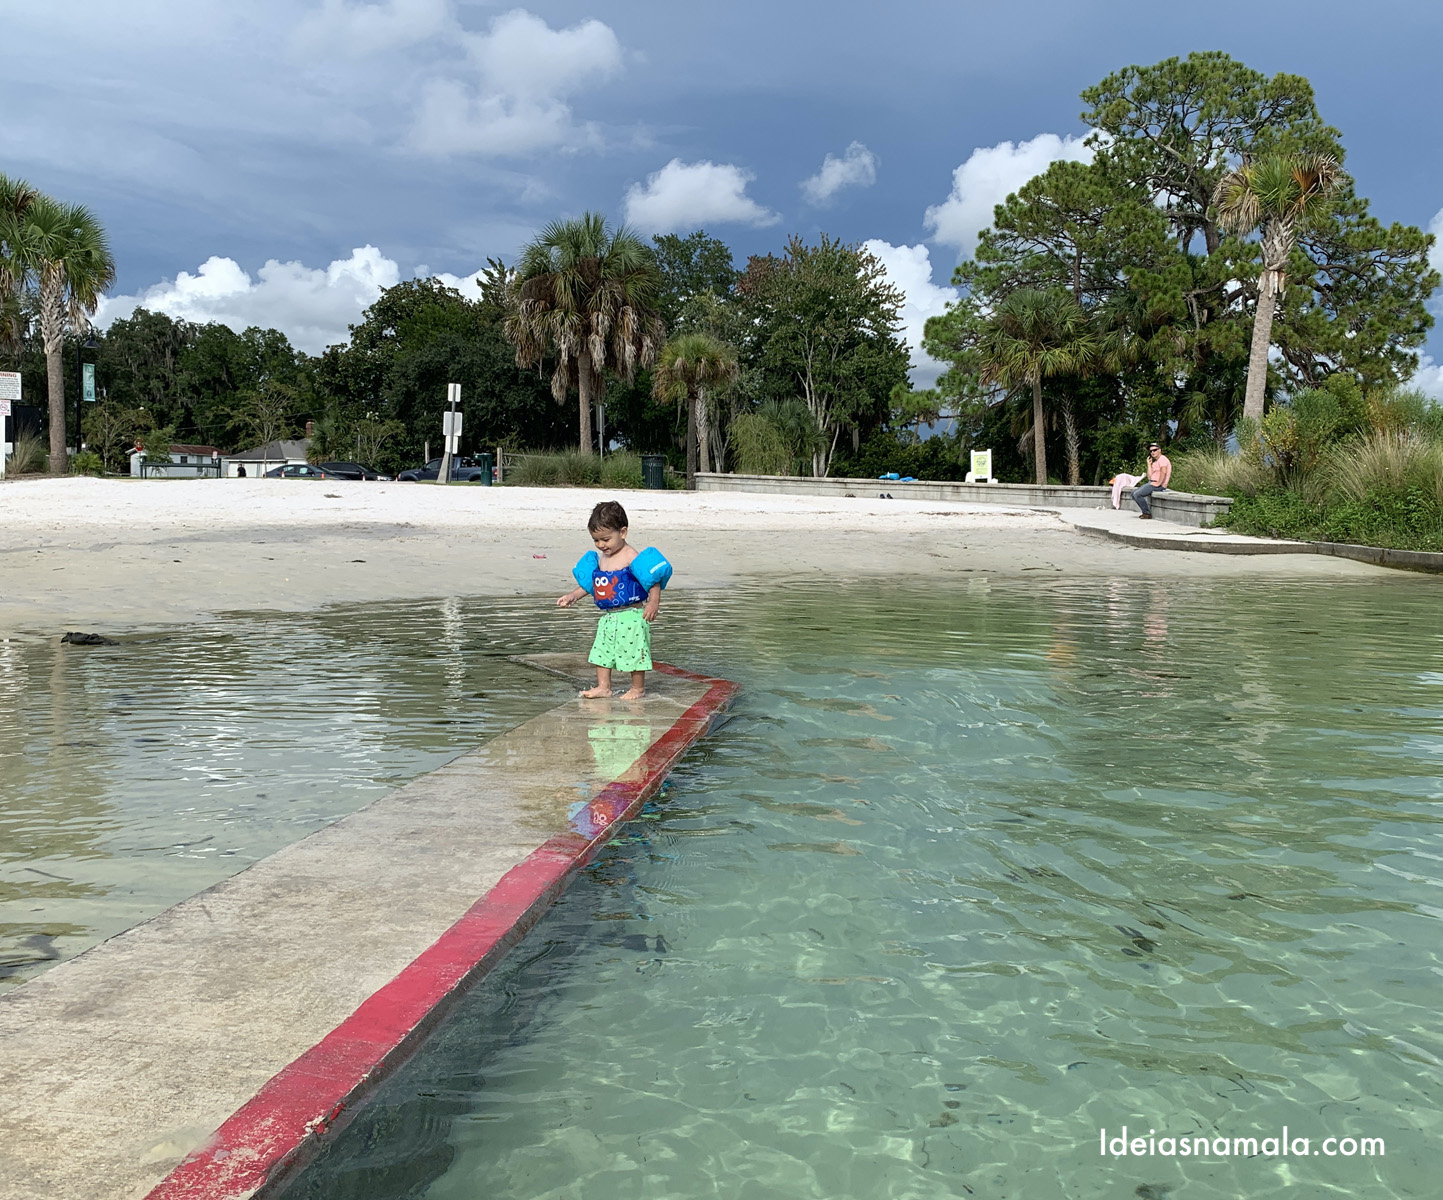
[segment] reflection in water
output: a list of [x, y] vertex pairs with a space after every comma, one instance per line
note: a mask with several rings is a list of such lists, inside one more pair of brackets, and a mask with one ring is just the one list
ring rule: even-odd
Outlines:
[[85, 648], [49, 643], [0, 642], [0, 987], [21, 982], [58, 958], [67, 957], [160, 911], [558, 701], [567, 691], [494, 651], [487, 615], [452, 601], [407, 607], [399, 619], [388, 609], [299, 617], [244, 617], [105, 647]]
[[[746, 686], [734, 720], [683, 762], [666, 797], [623, 835], [290, 1196], [295, 1197], [687, 1197], [1186, 1196], [1195, 1199], [1332, 1194], [1377, 1198], [1433, 1194], [1427, 1148], [1437, 1136], [1439, 922], [1443, 643], [1434, 581], [1402, 577], [1355, 586], [1091, 584], [1027, 588], [978, 580], [953, 595], [889, 585], [675, 598], [658, 633], [658, 652]], [[1098, 1129], [1126, 1125], [1190, 1135], [1384, 1136], [1386, 1159], [1103, 1159]]]

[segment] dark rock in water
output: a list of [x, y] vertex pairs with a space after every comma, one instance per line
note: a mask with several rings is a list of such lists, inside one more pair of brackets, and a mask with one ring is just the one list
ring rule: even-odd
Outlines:
[[120, 644], [119, 642], [97, 634], [73, 631], [65, 633], [61, 639], [62, 643], [91, 646], [100, 645], [111, 646]]

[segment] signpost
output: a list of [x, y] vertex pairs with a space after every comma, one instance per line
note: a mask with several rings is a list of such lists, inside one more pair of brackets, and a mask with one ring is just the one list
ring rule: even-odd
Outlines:
[[449, 483], [450, 479], [452, 458], [458, 452], [462, 423], [462, 413], [456, 411], [456, 406], [460, 403], [461, 387], [459, 383], [448, 383], [447, 396], [450, 409], [443, 413], [443, 430], [444, 444], [438, 482]]
[[971, 451], [971, 473], [973, 482], [992, 482], [992, 453], [991, 449], [981, 451], [975, 450]]
[[21, 387], [22, 376], [20, 372], [0, 372], [0, 480], [5, 477], [6, 460], [12, 448], [7, 436], [13, 404], [22, 398]]

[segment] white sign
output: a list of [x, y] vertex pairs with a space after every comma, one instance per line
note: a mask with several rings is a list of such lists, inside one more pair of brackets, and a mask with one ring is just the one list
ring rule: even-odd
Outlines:
[[0, 372], [0, 401], [17, 401], [21, 399], [21, 372]]
[[971, 453], [971, 473], [975, 482], [990, 482], [992, 478], [992, 451], [990, 449], [979, 451], [974, 449]]
[[448, 437], [459, 438], [462, 431], [462, 412], [443, 412], [443, 434]]

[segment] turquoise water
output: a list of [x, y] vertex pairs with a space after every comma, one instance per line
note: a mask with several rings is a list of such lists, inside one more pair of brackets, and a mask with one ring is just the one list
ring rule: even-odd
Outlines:
[[[1397, 575], [1376, 582], [1318, 585], [974, 584], [965, 591], [864, 584], [669, 598], [657, 641], [669, 659], [739, 680], [747, 689], [730, 723], [682, 763], [663, 798], [629, 828], [288, 1194], [288, 1199], [920, 1198], [1434, 1196], [1439, 1133], [1443, 951], [1443, 634], [1437, 581]], [[1309, 1138], [1310, 1154], [1107, 1157], [1098, 1145], [1126, 1125], [1131, 1135]], [[520, 604], [465, 605], [472, 650], [565, 648], [578, 631]], [[1384, 1138], [1384, 1157], [1318, 1154], [1326, 1137]]]
[[477, 645], [472, 624], [485, 618], [445, 601], [407, 607], [400, 615], [384, 609], [298, 617], [237, 617], [159, 635], [123, 637], [121, 646], [91, 648], [29, 641], [0, 642], [0, 989], [14, 985], [193, 894], [557, 702], [567, 691]]

